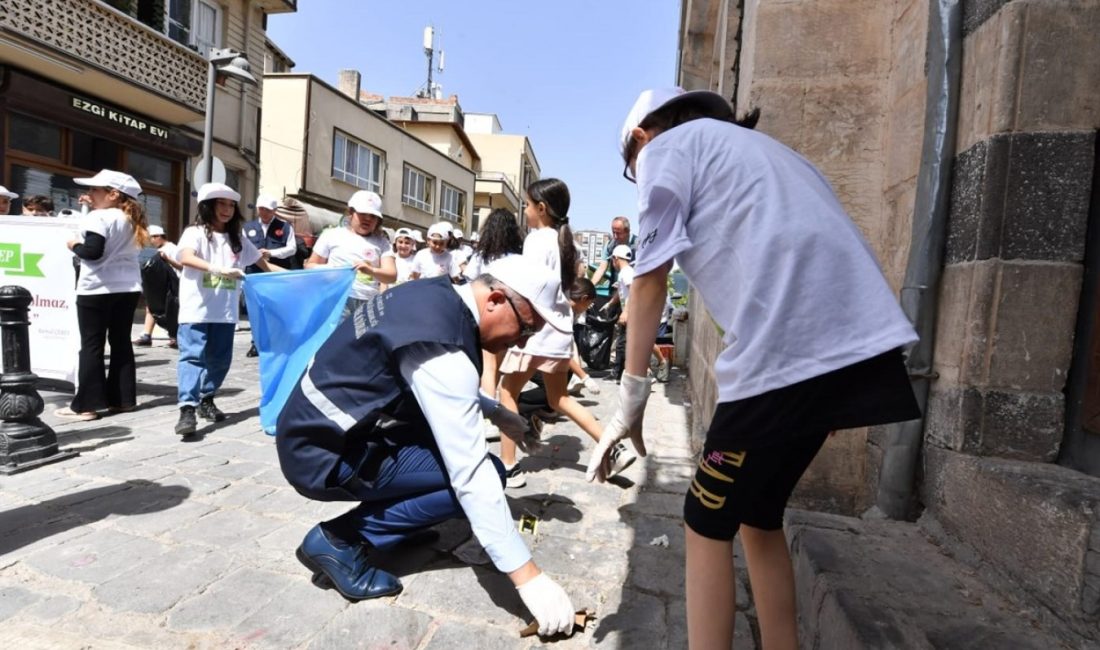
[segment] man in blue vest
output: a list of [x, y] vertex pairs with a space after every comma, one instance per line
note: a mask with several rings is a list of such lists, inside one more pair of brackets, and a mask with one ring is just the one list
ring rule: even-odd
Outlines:
[[373, 297], [342, 322], [314, 356], [282, 410], [277, 423], [277, 449], [283, 473], [298, 492], [311, 499], [359, 501], [359, 505], [343, 515], [312, 527], [297, 551], [297, 558], [312, 572], [315, 585], [335, 589], [351, 601], [397, 594], [402, 588], [400, 580], [370, 563], [371, 549], [391, 548], [412, 534], [449, 519], [465, 516], [494, 565], [511, 578], [523, 602], [538, 621], [540, 634], [571, 633], [575, 613], [569, 597], [560, 586], [536, 566], [513, 521], [503, 490], [504, 465], [489, 453], [481, 430], [483, 415], [524, 448], [538, 443], [524, 420], [479, 391], [482, 349], [494, 354], [523, 343], [545, 323], [562, 331], [571, 331], [571, 318], [553, 310], [561, 286], [557, 274], [512, 255], [495, 261], [485, 274], [468, 284], [454, 286], [446, 276], [401, 284]]
[[[298, 268], [295, 256], [297, 245], [293, 227], [289, 224], [276, 216], [277, 200], [270, 196], [262, 194], [256, 198], [255, 207], [257, 218], [244, 224], [244, 233], [247, 238], [269, 262], [286, 269]], [[257, 266], [253, 265], [246, 268], [247, 273], [262, 272]]]

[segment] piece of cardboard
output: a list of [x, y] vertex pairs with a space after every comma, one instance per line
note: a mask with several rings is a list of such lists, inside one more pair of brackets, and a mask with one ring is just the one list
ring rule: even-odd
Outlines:
[[[583, 633], [588, 622], [595, 619], [594, 611], [587, 608], [575, 611], [574, 633], [578, 632]], [[521, 630], [519, 634], [522, 639], [528, 637], [538, 634], [539, 624], [537, 620], [531, 623]]]

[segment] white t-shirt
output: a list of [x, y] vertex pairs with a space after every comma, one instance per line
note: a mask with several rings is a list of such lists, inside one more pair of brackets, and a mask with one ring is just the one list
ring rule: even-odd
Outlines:
[[[178, 246], [171, 242], [165, 242], [162, 246], [157, 249], [158, 254], [175, 262], [178, 262]], [[182, 270], [174, 267], [173, 268], [177, 275], [182, 277]]]
[[[319, 256], [327, 259], [326, 267], [353, 267], [359, 263], [366, 262], [372, 266], [380, 266], [383, 257], [395, 257], [388, 241], [380, 235], [364, 237], [357, 234], [345, 227], [337, 227], [323, 231], [314, 245], [313, 252]], [[358, 272], [348, 295], [353, 298], [365, 300], [379, 294], [380, 283], [373, 275]]]
[[618, 273], [617, 287], [621, 306], [625, 310], [627, 301], [629, 297], [630, 287], [635, 275], [634, 269], [629, 265], [622, 268]]
[[415, 252], [404, 258], [396, 254], [394, 255], [397, 272], [397, 277], [394, 284], [408, 281], [413, 268], [413, 261], [415, 256]]
[[[185, 266], [180, 277], [180, 296], [179, 323], [236, 323], [238, 319], [239, 297], [243, 280], [228, 279]], [[239, 253], [233, 253], [227, 234], [211, 232], [208, 239], [204, 226], [191, 226], [184, 230], [178, 245], [179, 250], [192, 249], [199, 258], [216, 267], [243, 269], [256, 262], [262, 257], [253, 244], [242, 234], [240, 239], [242, 248]]]
[[115, 293], [140, 292], [142, 288], [139, 263], [140, 248], [134, 237], [134, 231], [125, 213], [120, 208], [94, 209], [80, 219], [81, 234], [95, 233], [105, 237], [104, 254], [97, 260], [80, 260], [80, 270], [76, 293], [80, 295], [91, 295]]
[[754, 396], [838, 369], [914, 342], [917, 338], [864, 239], [844, 211], [824, 176], [800, 155], [766, 135], [713, 119], [696, 119], [660, 134], [641, 150], [637, 164], [640, 227], [634, 271], [640, 276], [675, 258], [723, 332], [725, 347], [714, 364], [720, 403]]
[[481, 257], [479, 253], [473, 252], [466, 261], [466, 265], [463, 271], [463, 275], [469, 280], [473, 280], [485, 272], [485, 266], [482, 261]]
[[[560, 276], [560, 251], [558, 241], [558, 231], [549, 227], [532, 229], [524, 240], [523, 257], [535, 264], [544, 265], [556, 274]], [[520, 350], [527, 354], [550, 358], [570, 358], [573, 338], [571, 333], [559, 332], [546, 322], [541, 329], [529, 338], [525, 346]], [[572, 315], [571, 307], [560, 287], [554, 310], [569, 319]]]
[[458, 275], [458, 268], [451, 251], [447, 251], [437, 254], [433, 253], [429, 247], [417, 252], [414, 258], [412, 272], [418, 272], [420, 278], [432, 278], [445, 275], [451, 277]]

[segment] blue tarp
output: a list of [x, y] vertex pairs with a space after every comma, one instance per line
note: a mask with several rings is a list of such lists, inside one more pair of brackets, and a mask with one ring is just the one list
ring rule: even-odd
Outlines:
[[336, 327], [355, 275], [353, 268], [318, 269], [252, 274], [245, 277], [244, 291], [253, 338], [259, 354], [261, 392], [260, 423], [265, 432], [274, 436], [276, 420], [283, 406], [314, 354]]

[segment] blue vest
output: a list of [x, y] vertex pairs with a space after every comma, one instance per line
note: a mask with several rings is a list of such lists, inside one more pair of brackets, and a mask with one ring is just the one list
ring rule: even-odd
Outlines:
[[[286, 246], [289, 234], [286, 222], [274, 216], [268, 226], [265, 236], [261, 222], [257, 219], [245, 223], [243, 229], [246, 238], [258, 249], [274, 249]], [[278, 259], [271, 257], [268, 262], [284, 268], [290, 268], [293, 257], [285, 259]], [[246, 268], [247, 273], [261, 272], [260, 268], [254, 264]]]
[[[282, 470], [289, 483], [301, 494], [314, 500], [365, 500], [371, 488], [362, 475], [361, 467], [372, 445], [381, 438], [376, 426], [382, 415], [405, 422], [420, 423], [423, 431], [428, 429], [422, 410], [399, 372], [400, 349], [414, 343], [437, 343], [461, 349], [480, 373], [482, 368], [479, 333], [476, 319], [445, 277], [403, 283], [372, 298], [343, 321], [316, 353], [312, 362], [289, 397], [276, 423], [276, 445]], [[317, 407], [324, 403], [327, 414]]]

